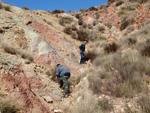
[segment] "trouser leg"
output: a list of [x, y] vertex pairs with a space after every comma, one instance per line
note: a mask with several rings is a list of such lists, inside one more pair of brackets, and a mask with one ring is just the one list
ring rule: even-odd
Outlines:
[[84, 63], [85, 62], [85, 58], [84, 53], [83, 51], [80, 52], [81, 58], [80, 63]]
[[60, 80], [60, 88], [63, 88], [63, 82], [64, 81]]
[[62, 78], [65, 89], [65, 94], [68, 94], [69, 87], [67, 79], [68, 81], [69, 77], [70, 76], [63, 76], [63, 80]]

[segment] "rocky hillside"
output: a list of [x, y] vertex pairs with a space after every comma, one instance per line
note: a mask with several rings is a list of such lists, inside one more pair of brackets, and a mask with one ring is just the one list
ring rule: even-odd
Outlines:
[[[2, 3], [0, 3], [0, 95], [0, 109], [2, 113], [11, 113], [10, 111], [25, 113], [58, 113], [62, 112], [67, 113], [132, 113], [150, 113], [150, 106], [149, 108], [150, 101], [149, 95], [150, 71], [149, 72], [150, 65], [149, 57], [150, 55], [149, 37], [150, 19], [150, 2], [147, 0], [110, 0], [104, 5], [90, 8], [86, 10], [82, 9], [76, 12], [65, 13], [60, 10], [56, 10], [52, 12], [38, 10], [34, 11], [26, 10], [26, 8], [19, 8]], [[63, 99], [61, 98], [62, 94], [59, 85], [55, 79], [55, 68], [57, 63], [63, 64], [70, 69], [72, 75], [69, 80], [70, 86], [70, 97]], [[83, 40], [87, 40], [88, 44], [86, 48], [86, 57], [87, 63], [82, 65], [79, 64], [80, 56], [78, 48]]]

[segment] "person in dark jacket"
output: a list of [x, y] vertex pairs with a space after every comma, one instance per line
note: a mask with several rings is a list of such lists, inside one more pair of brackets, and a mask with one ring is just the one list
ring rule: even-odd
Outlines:
[[64, 93], [63, 97], [68, 97], [68, 89], [69, 91], [68, 81], [67, 81], [70, 77], [70, 73], [68, 69], [64, 66], [59, 64], [57, 64], [56, 75], [56, 77], [59, 77], [61, 81], [60, 86], [60, 88], [63, 88], [63, 84], [65, 88], [65, 95]]
[[81, 58], [80, 60], [80, 64], [85, 63], [85, 54], [84, 56], [85, 49], [85, 45], [88, 43], [85, 41], [84, 40], [83, 44], [82, 44], [79, 46]]

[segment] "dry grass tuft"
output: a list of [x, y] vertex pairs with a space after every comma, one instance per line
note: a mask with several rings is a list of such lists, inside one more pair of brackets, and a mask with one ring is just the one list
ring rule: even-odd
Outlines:
[[82, 93], [81, 91], [81, 95], [80, 95], [82, 98], [78, 104], [75, 104], [73, 108], [71, 109], [72, 113], [102, 113], [102, 111], [101, 111], [99, 106], [98, 106], [97, 102], [93, 96], [94, 95], [90, 92], [86, 90], [85, 89]]
[[142, 113], [150, 113], [150, 99], [149, 95], [143, 95], [138, 101], [139, 104], [142, 110]]
[[101, 90], [102, 83], [99, 77], [95, 75], [90, 75], [89, 77], [88, 75], [89, 87], [93, 92], [94, 94], [98, 94], [102, 91]]

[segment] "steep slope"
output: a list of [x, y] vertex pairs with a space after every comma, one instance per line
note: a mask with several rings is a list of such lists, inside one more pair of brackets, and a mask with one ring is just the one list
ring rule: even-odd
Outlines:
[[[114, 0], [109, 0], [107, 4], [97, 7], [92, 7], [87, 10], [82, 10], [71, 13], [51, 13], [39, 10], [37, 11], [31, 11], [22, 9], [2, 3], [2, 7], [0, 9], [0, 62], [0, 88], [1, 100], [5, 101], [7, 99], [1, 99], [11, 97], [8, 101], [19, 108], [20, 112], [43, 113], [59, 112], [78, 113], [98, 113], [110, 112], [114, 113], [139, 112], [144, 112], [148, 111], [149, 106], [143, 106], [147, 103], [149, 103], [149, 98], [145, 93], [149, 95], [149, 66], [150, 68], [149, 57], [149, 21], [150, 16], [149, 5], [149, 1], [140, 0], [136, 1], [132, 0], [127, 1], [123, 0], [118, 1]], [[62, 93], [57, 82], [52, 80], [55, 73], [54, 69], [57, 63], [60, 63], [68, 67], [72, 75], [70, 79], [71, 82], [70, 89], [72, 93], [67, 99], [61, 99]], [[87, 64], [79, 65], [80, 56], [79, 55], [78, 47], [83, 40], [87, 40], [88, 44], [86, 48], [86, 55], [87, 59], [90, 59]], [[2, 108], [3, 103], [1, 105]]]

